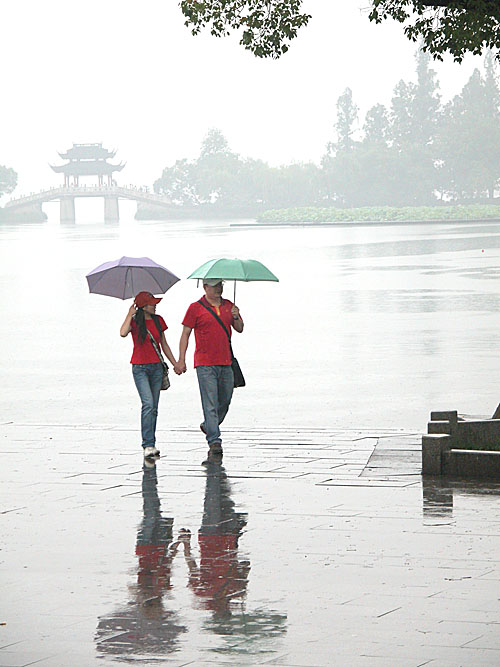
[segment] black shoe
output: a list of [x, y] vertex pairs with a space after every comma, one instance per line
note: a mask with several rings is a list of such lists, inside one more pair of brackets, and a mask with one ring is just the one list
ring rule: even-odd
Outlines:
[[216, 445], [212, 445], [208, 451], [207, 457], [202, 463], [202, 465], [207, 465], [212, 463], [219, 464], [222, 462], [223, 452], [222, 447], [218, 444]]

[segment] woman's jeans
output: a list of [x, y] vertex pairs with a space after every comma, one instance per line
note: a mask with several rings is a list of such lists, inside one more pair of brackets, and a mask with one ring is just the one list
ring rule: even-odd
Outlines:
[[234, 384], [234, 375], [231, 365], [216, 365], [214, 366], [198, 366], [196, 369], [200, 391], [202, 405], [204, 416], [204, 427], [206, 434], [206, 438], [209, 445], [217, 444], [221, 444], [220, 430], [219, 426], [223, 421], [228, 411], [232, 396]]
[[141, 422], [142, 444], [143, 448], [155, 446], [156, 439], [155, 434], [158, 411], [158, 406], [163, 374], [163, 367], [161, 363], [150, 363], [148, 364], [132, 364], [132, 371], [134, 380], [142, 403], [141, 414]]

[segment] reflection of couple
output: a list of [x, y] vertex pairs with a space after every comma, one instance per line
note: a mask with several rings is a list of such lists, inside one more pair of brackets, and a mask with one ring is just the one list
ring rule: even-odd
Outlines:
[[246, 515], [234, 512], [234, 504], [230, 497], [230, 488], [224, 468], [217, 464], [207, 465], [203, 520], [199, 533], [200, 561], [197, 565], [190, 548], [190, 531], [182, 529], [177, 540], [173, 541], [173, 518], [162, 516], [157, 488], [157, 477], [155, 464], [144, 461], [142, 488], [144, 516], [138, 531], [136, 550], [138, 561], [137, 583], [129, 588], [134, 597], [125, 608], [108, 617], [101, 617], [98, 624], [96, 640], [100, 652], [113, 655], [154, 654], [164, 654], [178, 649], [178, 637], [188, 629], [180, 624], [176, 612], [165, 609], [163, 599], [166, 593], [171, 590], [171, 574], [172, 562], [181, 544], [189, 569], [189, 582], [192, 589], [203, 601], [203, 606], [213, 612], [214, 622], [231, 617], [231, 602], [245, 595], [250, 565], [248, 561], [240, 561], [238, 554], [238, 540], [246, 521]]
[[119, 655], [152, 654], [162, 654], [178, 650], [178, 635], [188, 630], [185, 626], [180, 625], [176, 613], [164, 608], [163, 599], [164, 593], [171, 589], [171, 566], [180, 542], [172, 543], [173, 527], [173, 517], [162, 517], [157, 489], [157, 477], [155, 465], [145, 462], [143, 470], [142, 492], [143, 498], [143, 519], [138, 529], [136, 552], [138, 559], [137, 583], [128, 587], [133, 598], [124, 609], [117, 610], [112, 616], [99, 618], [96, 637], [98, 651], [105, 654]]
[[230, 497], [230, 487], [223, 467], [212, 463], [207, 468], [203, 518], [198, 537], [200, 555], [199, 566], [191, 554], [190, 531], [181, 531], [178, 539], [184, 543], [184, 553], [189, 570], [189, 584], [193, 591], [203, 602], [204, 607], [214, 612], [214, 618], [223, 618], [231, 616], [231, 602], [245, 596], [250, 568], [250, 561], [238, 559], [238, 540], [247, 522], [247, 514], [234, 512], [234, 503]]

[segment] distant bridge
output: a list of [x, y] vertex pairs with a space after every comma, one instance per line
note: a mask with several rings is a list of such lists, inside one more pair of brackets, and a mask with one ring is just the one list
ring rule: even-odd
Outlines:
[[104, 221], [108, 223], [114, 223], [119, 221], [119, 208], [118, 199], [134, 200], [139, 204], [144, 203], [159, 207], [171, 207], [172, 203], [160, 195], [148, 192], [146, 188], [130, 186], [103, 185], [89, 186], [65, 186], [55, 187], [25, 196], [14, 198], [5, 203], [4, 209], [21, 214], [23, 210], [27, 212], [37, 210], [41, 212], [43, 203], [58, 200], [60, 204], [60, 222], [65, 223], [75, 223], [75, 198], [103, 197], [104, 201]]

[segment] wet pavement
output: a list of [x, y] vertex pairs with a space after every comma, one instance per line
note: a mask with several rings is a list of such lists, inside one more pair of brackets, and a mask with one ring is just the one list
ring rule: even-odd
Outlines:
[[0, 425], [2, 550], [2, 608], [0, 622], [0, 663], [1, 667], [132, 664], [325, 666], [330, 665], [500, 665], [500, 522], [499, 515], [500, 485], [422, 480], [420, 473], [420, 433], [400, 430], [226, 428], [224, 465], [201, 466], [206, 451], [200, 431], [181, 428], [159, 431], [159, 441], [164, 456], [153, 466], [143, 467], [135, 429], [12, 423]]
[[[139, 222], [125, 215], [117, 227], [79, 217], [76, 226], [62, 227], [50, 213], [47, 225], [0, 225], [0, 296], [7, 312], [0, 322], [2, 392], [0, 396], [0, 522], [3, 539], [0, 554], [0, 666], [84, 667], [97, 664], [350, 666], [354, 665], [500, 665], [500, 487], [421, 480], [420, 438], [432, 410], [456, 409], [467, 414], [491, 414], [498, 404], [500, 231], [497, 224], [285, 229], [237, 228], [223, 221]], [[131, 342], [117, 335], [129, 303], [89, 294], [84, 275], [99, 263], [124, 255], [149, 256], [184, 278], [207, 258], [224, 255], [258, 258], [274, 271], [281, 282], [238, 285], [237, 298], [247, 325], [233, 345], [248, 384], [235, 393], [223, 430], [226, 454], [222, 468], [200, 466], [207, 451], [200, 431], [201, 409], [191, 357], [187, 375], [172, 378], [172, 388], [161, 398], [158, 425], [163, 458], [152, 468], [143, 469], [139, 438], [139, 402], [130, 371]], [[158, 310], [168, 323], [167, 340], [176, 350], [186, 307], [200, 295], [195, 281], [182, 280], [166, 294]]]

